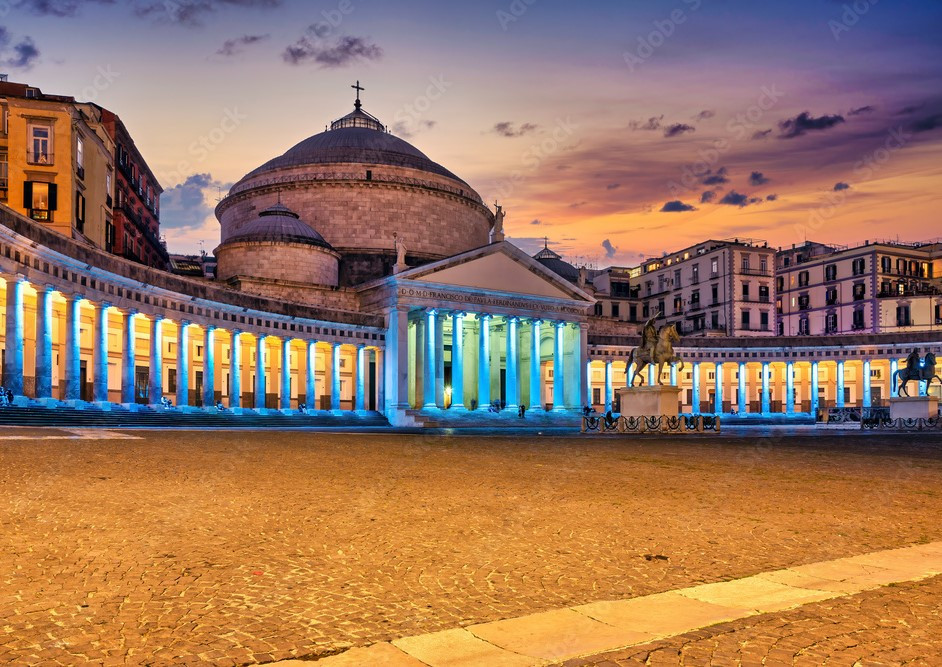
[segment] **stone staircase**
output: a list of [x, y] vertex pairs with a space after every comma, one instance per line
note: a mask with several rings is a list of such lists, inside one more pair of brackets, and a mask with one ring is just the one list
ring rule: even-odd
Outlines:
[[563, 412], [527, 411], [525, 418], [519, 418], [515, 410], [506, 410], [500, 413], [472, 411], [430, 410], [407, 410], [406, 414], [421, 428], [459, 429], [463, 428], [474, 429], [486, 428], [511, 429], [572, 428], [577, 433], [581, 426], [581, 415], [575, 411]]
[[50, 407], [31, 402], [24, 406], [19, 405], [0, 407], [0, 426], [31, 426], [97, 428], [283, 428], [326, 428], [389, 427], [388, 421], [377, 412], [332, 414], [323, 411], [305, 414], [283, 414], [275, 411], [260, 413], [245, 411], [240, 414], [209, 410], [156, 409], [144, 406], [135, 406], [134, 410], [118, 405], [105, 409], [99, 406], [90, 404], [79, 407], [61, 405]]

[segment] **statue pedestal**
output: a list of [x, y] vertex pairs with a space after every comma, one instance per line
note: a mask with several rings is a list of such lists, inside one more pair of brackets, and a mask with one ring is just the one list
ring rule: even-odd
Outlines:
[[903, 419], [934, 419], [938, 418], [939, 403], [939, 398], [932, 396], [921, 396], [917, 397], [895, 397], [889, 399], [890, 407], [890, 417], [892, 420]]
[[666, 416], [675, 417], [679, 415], [679, 400], [681, 392], [680, 387], [656, 385], [618, 389], [617, 393], [620, 401], [620, 414], [627, 417], [658, 416]]

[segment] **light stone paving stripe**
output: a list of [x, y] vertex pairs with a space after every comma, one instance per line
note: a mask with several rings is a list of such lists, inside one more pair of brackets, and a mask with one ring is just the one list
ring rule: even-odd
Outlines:
[[[478, 665], [500, 667], [535, 667], [579, 657], [599, 654], [681, 634], [720, 623], [771, 612], [786, 610], [823, 600], [843, 597], [892, 584], [924, 579], [942, 574], [942, 541], [788, 568], [736, 580], [703, 585], [626, 600], [595, 603], [380, 643], [316, 661], [322, 667], [350, 667], [354, 665], [375, 665], [393, 667], [469, 667]], [[312, 664], [287, 660], [279, 665]]]
[[0, 441], [13, 440], [36, 440], [40, 441], [53, 440], [141, 440], [140, 436], [108, 430], [96, 429], [77, 429], [56, 427], [49, 430], [56, 432], [68, 433], [65, 435], [39, 435], [24, 433], [20, 434], [0, 435]]

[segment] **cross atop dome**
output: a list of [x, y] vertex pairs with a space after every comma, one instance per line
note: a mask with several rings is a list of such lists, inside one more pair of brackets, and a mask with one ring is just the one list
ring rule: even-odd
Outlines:
[[360, 86], [359, 80], [357, 80], [356, 84], [350, 88], [354, 88], [357, 92], [355, 103], [355, 107], [358, 111], [361, 108], [362, 104], [360, 100], [360, 92], [366, 89]]
[[355, 84], [350, 87], [357, 91], [354, 107], [355, 108], [353, 112], [339, 119], [332, 122], [329, 127], [329, 130], [335, 130], [347, 128], [363, 128], [386, 132], [387, 128], [379, 119], [362, 109], [362, 103], [360, 99], [360, 93], [366, 89], [360, 85], [359, 79]]

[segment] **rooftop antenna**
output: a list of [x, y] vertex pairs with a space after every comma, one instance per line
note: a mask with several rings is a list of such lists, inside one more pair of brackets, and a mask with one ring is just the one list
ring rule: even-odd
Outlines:
[[361, 87], [358, 79], [356, 85], [352, 86], [357, 92], [355, 103], [355, 109], [359, 110], [362, 105], [360, 99], [360, 92], [365, 90], [365, 88]]
[[8, 82], [9, 77], [7, 73], [4, 73], [0, 74], [0, 82]]

